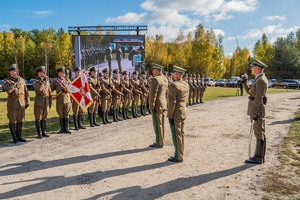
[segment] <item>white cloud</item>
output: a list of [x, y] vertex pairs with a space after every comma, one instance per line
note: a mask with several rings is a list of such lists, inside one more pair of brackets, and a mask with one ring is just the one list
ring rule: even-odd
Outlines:
[[212, 16], [215, 22], [216, 21], [224, 20], [228, 20], [234, 17], [231, 15], [228, 16], [227, 13], [222, 12], [216, 15], [212, 15]]
[[133, 24], [140, 23], [142, 22], [144, 17], [145, 17], [147, 13], [145, 12], [140, 14], [132, 13], [134, 12], [129, 12], [125, 14], [126, 15], [115, 17], [117, 18], [112, 18], [110, 17], [106, 19], [106, 23], [116, 23], [114, 22], [120, 23], [124, 23]]
[[255, 10], [257, 5], [257, 0], [233, 0], [225, 3], [224, 4], [221, 9], [222, 12], [232, 12], [230, 11], [239, 12], [250, 12]]
[[157, 9], [157, 8], [154, 3], [154, 2], [150, 0], [147, 0], [141, 4], [141, 8], [145, 9], [143, 10], [152, 11]]
[[35, 18], [43, 18], [54, 14], [54, 12], [50, 10], [36, 11], [24, 10], [23, 10], [19, 11], [19, 12], [27, 14], [28, 15], [24, 17]]
[[287, 19], [283, 16], [273, 15], [275, 16], [269, 16], [263, 17], [266, 19], [272, 21], [276, 21], [276, 20], [280, 21], [284, 21]]

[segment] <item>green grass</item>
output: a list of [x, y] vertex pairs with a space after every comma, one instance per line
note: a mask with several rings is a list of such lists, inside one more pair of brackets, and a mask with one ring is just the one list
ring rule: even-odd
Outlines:
[[[7, 101], [7, 92], [0, 92], [0, 108], [1, 112], [0, 117], [0, 144], [7, 142], [11, 142], [11, 136], [9, 131], [7, 115], [6, 101]], [[25, 138], [35, 137], [37, 133], [36, 132], [33, 111], [34, 103], [33, 105], [34, 92], [30, 90], [29, 94], [31, 98], [30, 106], [26, 110], [26, 115], [24, 123], [23, 136], [27, 137]], [[204, 95], [204, 101], [237, 96], [236, 95], [237, 88], [228, 88], [212, 87], [208, 87]], [[55, 100], [48, 116], [47, 125], [47, 129], [50, 134], [59, 130], [59, 122], [56, 110]], [[297, 91], [298, 90], [275, 89], [268, 89], [268, 93]], [[89, 125], [89, 121], [86, 119], [84, 123], [85, 125]], [[244, 91], [244, 96], [248, 95]], [[72, 123], [70, 127], [73, 128], [73, 124]], [[98, 121], [102, 120], [98, 118]], [[72, 110], [70, 114], [72, 115]], [[85, 116], [87, 119], [87, 114]]]
[[288, 136], [284, 138], [284, 142], [279, 152], [278, 158], [280, 162], [280, 167], [273, 168], [268, 171], [264, 181], [264, 189], [268, 194], [268, 198], [270, 199], [274, 198], [275, 199], [279, 196], [291, 197], [289, 199], [299, 199], [300, 197], [300, 136], [300, 112], [298, 111], [295, 116], [295, 118], [289, 130]]

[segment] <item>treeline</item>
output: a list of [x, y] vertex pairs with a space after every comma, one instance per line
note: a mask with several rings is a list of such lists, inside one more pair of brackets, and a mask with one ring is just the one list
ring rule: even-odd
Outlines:
[[[233, 75], [240, 76], [246, 72], [249, 74], [250, 53], [248, 49], [237, 47], [232, 56], [225, 57], [223, 47], [223, 37], [215, 34], [213, 30], [207, 30], [200, 23], [195, 31], [185, 35], [182, 30], [179, 30], [177, 38], [171, 42], [164, 42], [164, 35], [147, 36], [146, 41], [146, 66], [149, 70], [152, 63], [156, 63], [166, 66], [166, 71], [171, 71], [173, 65], [181, 66], [187, 69], [188, 73], [201, 74], [208, 77], [218, 78], [228, 78]], [[34, 29], [30, 31], [25, 31], [15, 28], [8, 32], [0, 32], [0, 79], [5, 79], [8, 75], [7, 69], [10, 64], [17, 63], [20, 70], [20, 75], [26, 78], [31, 78], [35, 77], [35, 70], [38, 66], [43, 65], [47, 67], [51, 77], [55, 76], [56, 69], [60, 66], [65, 66], [71, 70], [72, 57], [71, 52], [71, 35], [61, 29], [57, 31], [53, 29], [40, 30]], [[256, 42], [253, 52], [253, 55], [264, 62], [269, 66], [266, 70], [268, 77], [277, 78], [300, 78], [300, 29], [295, 33], [291, 33], [285, 37], [279, 37], [272, 46], [267, 37], [264, 33], [261, 39]], [[100, 31], [97, 31], [91, 34], [104, 34]], [[113, 34], [109, 32], [105, 34]]]

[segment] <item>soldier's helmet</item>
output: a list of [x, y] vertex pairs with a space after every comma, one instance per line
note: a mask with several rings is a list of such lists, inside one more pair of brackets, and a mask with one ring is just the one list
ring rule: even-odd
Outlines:
[[143, 75], [147, 75], [147, 72], [146, 71], [142, 71], [141, 74]]
[[103, 76], [103, 73], [101, 72], [99, 72], [98, 76], [101, 77]]
[[8, 71], [18, 71], [18, 68], [16, 64], [12, 64], [9, 68]]
[[46, 71], [45, 66], [41, 66], [37, 68], [36, 73], [42, 72], [45, 73]]
[[94, 71], [95, 73], [96, 69], [95, 67], [91, 67], [89, 70], [89, 72], [93, 72]]

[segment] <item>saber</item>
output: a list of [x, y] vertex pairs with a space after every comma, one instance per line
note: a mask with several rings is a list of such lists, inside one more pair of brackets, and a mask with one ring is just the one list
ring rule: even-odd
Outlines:
[[252, 135], [253, 129], [254, 121], [251, 117], [251, 124], [249, 134], [249, 138], [248, 151], [248, 155], [250, 158], [251, 154], [251, 147]]

